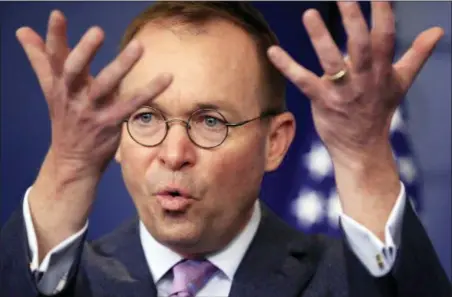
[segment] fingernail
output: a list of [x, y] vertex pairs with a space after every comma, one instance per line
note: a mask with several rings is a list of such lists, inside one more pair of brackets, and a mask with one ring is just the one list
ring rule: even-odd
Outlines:
[[20, 27], [20, 28], [16, 30], [16, 37], [19, 38], [19, 36], [23, 33], [20, 33], [26, 30], [26, 27]]
[[279, 50], [275, 47], [271, 47], [268, 51], [268, 55], [271, 60], [275, 63], [278, 63], [280, 61], [278, 51]]
[[126, 49], [128, 53], [132, 54], [136, 54], [140, 49], [140, 45], [138, 41], [137, 40], [133, 40], [127, 45]]
[[100, 27], [95, 26], [95, 27], [90, 28], [88, 33], [89, 35], [89, 40], [93, 41], [93, 42], [98, 40], [102, 38], [101, 33], [102, 35], [102, 29], [98, 28]]
[[162, 83], [169, 83], [172, 79], [173, 78], [172, 74], [168, 73], [162, 73], [159, 78]]
[[59, 16], [60, 12], [57, 10], [53, 10], [51, 13], [51, 17], [54, 18]]
[[273, 58], [274, 56], [275, 58], [276, 52], [276, 48], [274, 47], [270, 47], [268, 50], [268, 55]]

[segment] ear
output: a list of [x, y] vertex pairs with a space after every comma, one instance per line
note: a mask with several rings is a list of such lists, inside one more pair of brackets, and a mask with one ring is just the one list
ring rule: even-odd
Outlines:
[[122, 159], [121, 156], [121, 145], [119, 145], [117, 149], [115, 154], [115, 158], [116, 162], [120, 164]]
[[296, 125], [295, 119], [292, 113], [286, 112], [282, 114], [275, 117], [271, 120], [267, 141], [267, 146], [266, 165], [265, 169], [267, 172], [276, 170], [282, 162], [292, 142], [295, 135]]
[[121, 144], [123, 140], [123, 137], [124, 133], [128, 133], [124, 131], [126, 129], [123, 124], [121, 132], [120, 139], [116, 152], [114, 157], [116, 161], [116, 162], [120, 164], [122, 160], [121, 151]]

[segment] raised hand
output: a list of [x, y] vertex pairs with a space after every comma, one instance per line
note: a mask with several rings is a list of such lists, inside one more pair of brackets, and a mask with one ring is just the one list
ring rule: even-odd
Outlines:
[[50, 148], [36, 181], [29, 194], [29, 203], [39, 248], [40, 259], [52, 248], [63, 240], [81, 229], [85, 223], [95, 196], [95, 190], [106, 165], [113, 157], [119, 143], [122, 123], [131, 113], [166, 89], [173, 78], [168, 74], [162, 74], [151, 81], [147, 86], [133, 94], [123, 94], [119, 97], [118, 87], [122, 79], [139, 59], [143, 51], [137, 41], [131, 41], [124, 51], [95, 77], [89, 75], [89, 65], [103, 41], [104, 33], [100, 28], [94, 27], [87, 31], [73, 50], [68, 47], [66, 33], [66, 20], [61, 12], [55, 11], [50, 14], [47, 36], [45, 43], [36, 32], [26, 27], [17, 30], [17, 37], [24, 49], [36, 74], [48, 105], [51, 121], [52, 136]]
[[396, 166], [393, 159], [389, 136], [390, 125], [393, 114], [444, 32], [439, 28], [431, 28], [419, 34], [409, 49], [397, 63], [393, 64], [395, 37], [395, 22], [390, 2], [371, 2], [372, 8], [372, 29], [369, 31], [358, 4], [353, 2], [338, 2], [343, 22], [348, 38], [347, 50], [348, 56], [344, 58], [331, 36], [317, 11], [309, 10], [303, 15], [303, 21], [325, 74], [319, 77], [296, 62], [280, 47], [274, 46], [269, 49], [268, 54], [273, 64], [311, 100], [313, 119], [317, 132], [327, 148], [333, 161], [336, 181], [342, 205], [345, 212], [366, 226], [384, 240], [384, 225], [389, 214], [400, 191], [400, 184]]
[[[282, 49], [276, 46], [269, 49], [269, 56], [274, 65], [306, 95], [312, 102], [313, 117], [317, 131], [327, 147], [334, 160], [340, 161], [344, 157], [353, 160], [365, 153], [371, 153], [375, 146], [388, 143], [389, 128], [392, 116], [413, 81], [443, 33], [441, 28], [431, 28], [419, 34], [412, 46], [398, 62], [393, 65], [395, 34], [395, 23], [390, 2], [372, 2], [372, 30], [369, 31], [358, 4], [353, 2], [338, 2], [344, 25], [348, 38], [348, 57], [344, 58], [331, 36], [317, 11], [309, 10], [304, 14], [303, 21], [325, 73], [323, 77], [319, 77], [296, 62]], [[334, 80], [334, 74], [343, 74], [345, 69], [345, 75]]]
[[140, 106], [157, 95], [167, 87], [171, 79], [168, 75], [162, 75], [152, 80], [148, 86], [134, 94], [125, 95], [119, 100], [116, 89], [121, 80], [125, 76], [142, 54], [142, 49], [137, 41], [132, 41], [123, 52], [94, 78], [89, 73], [89, 64], [103, 42], [104, 36], [103, 31], [97, 27], [90, 28], [72, 51], [68, 47], [66, 33], [66, 21], [62, 13], [58, 11], [53, 11], [49, 19], [47, 36], [45, 44], [36, 32], [29, 28], [20, 28], [17, 32], [17, 36], [26, 53], [37, 76], [48, 105], [52, 126], [52, 136], [51, 149], [54, 159], [60, 168], [79, 170], [70, 174], [100, 174], [107, 163], [113, 156], [118, 144], [122, 121]]

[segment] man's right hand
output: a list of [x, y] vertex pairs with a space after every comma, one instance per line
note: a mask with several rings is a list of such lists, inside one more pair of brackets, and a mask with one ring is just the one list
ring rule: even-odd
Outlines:
[[67, 46], [66, 19], [61, 12], [55, 11], [50, 14], [46, 42], [32, 29], [25, 27], [19, 29], [16, 34], [36, 74], [48, 105], [51, 122], [52, 136], [50, 148], [29, 196], [30, 209], [37, 238], [40, 261], [56, 245], [82, 228], [86, 221], [95, 195], [96, 187], [103, 172], [114, 155], [119, 143], [122, 123], [130, 114], [165, 90], [172, 81], [171, 74], [162, 74], [155, 78], [143, 89], [119, 99], [117, 89], [121, 81], [142, 55], [143, 50], [137, 41], [131, 41], [121, 54], [94, 78], [89, 73], [89, 64], [103, 42], [104, 34], [100, 28], [92, 27], [87, 31], [73, 50]]

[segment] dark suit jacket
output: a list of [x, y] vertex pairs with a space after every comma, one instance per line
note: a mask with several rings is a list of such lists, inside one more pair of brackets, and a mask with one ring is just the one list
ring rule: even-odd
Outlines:
[[[349, 296], [364, 297], [385, 296], [422, 297], [426, 296], [437, 297], [451, 296], [451, 285], [440, 265], [432, 246], [422, 226], [408, 203], [403, 220], [402, 240], [395, 266], [390, 274], [381, 278], [372, 277], [353, 254], [344, 240], [335, 240], [320, 236], [310, 236], [303, 234], [288, 226], [263, 206], [263, 217], [255, 237], [236, 273], [229, 296], [234, 297], [342, 297]], [[84, 243], [76, 264], [70, 274], [69, 284], [59, 296], [89, 296], [156, 297], [156, 288], [152, 280], [141, 246], [139, 236], [138, 219], [134, 219], [111, 234], [91, 243]], [[20, 210], [13, 215], [0, 233], [0, 296], [17, 297], [39, 296], [29, 266], [30, 258], [22, 211]]]

